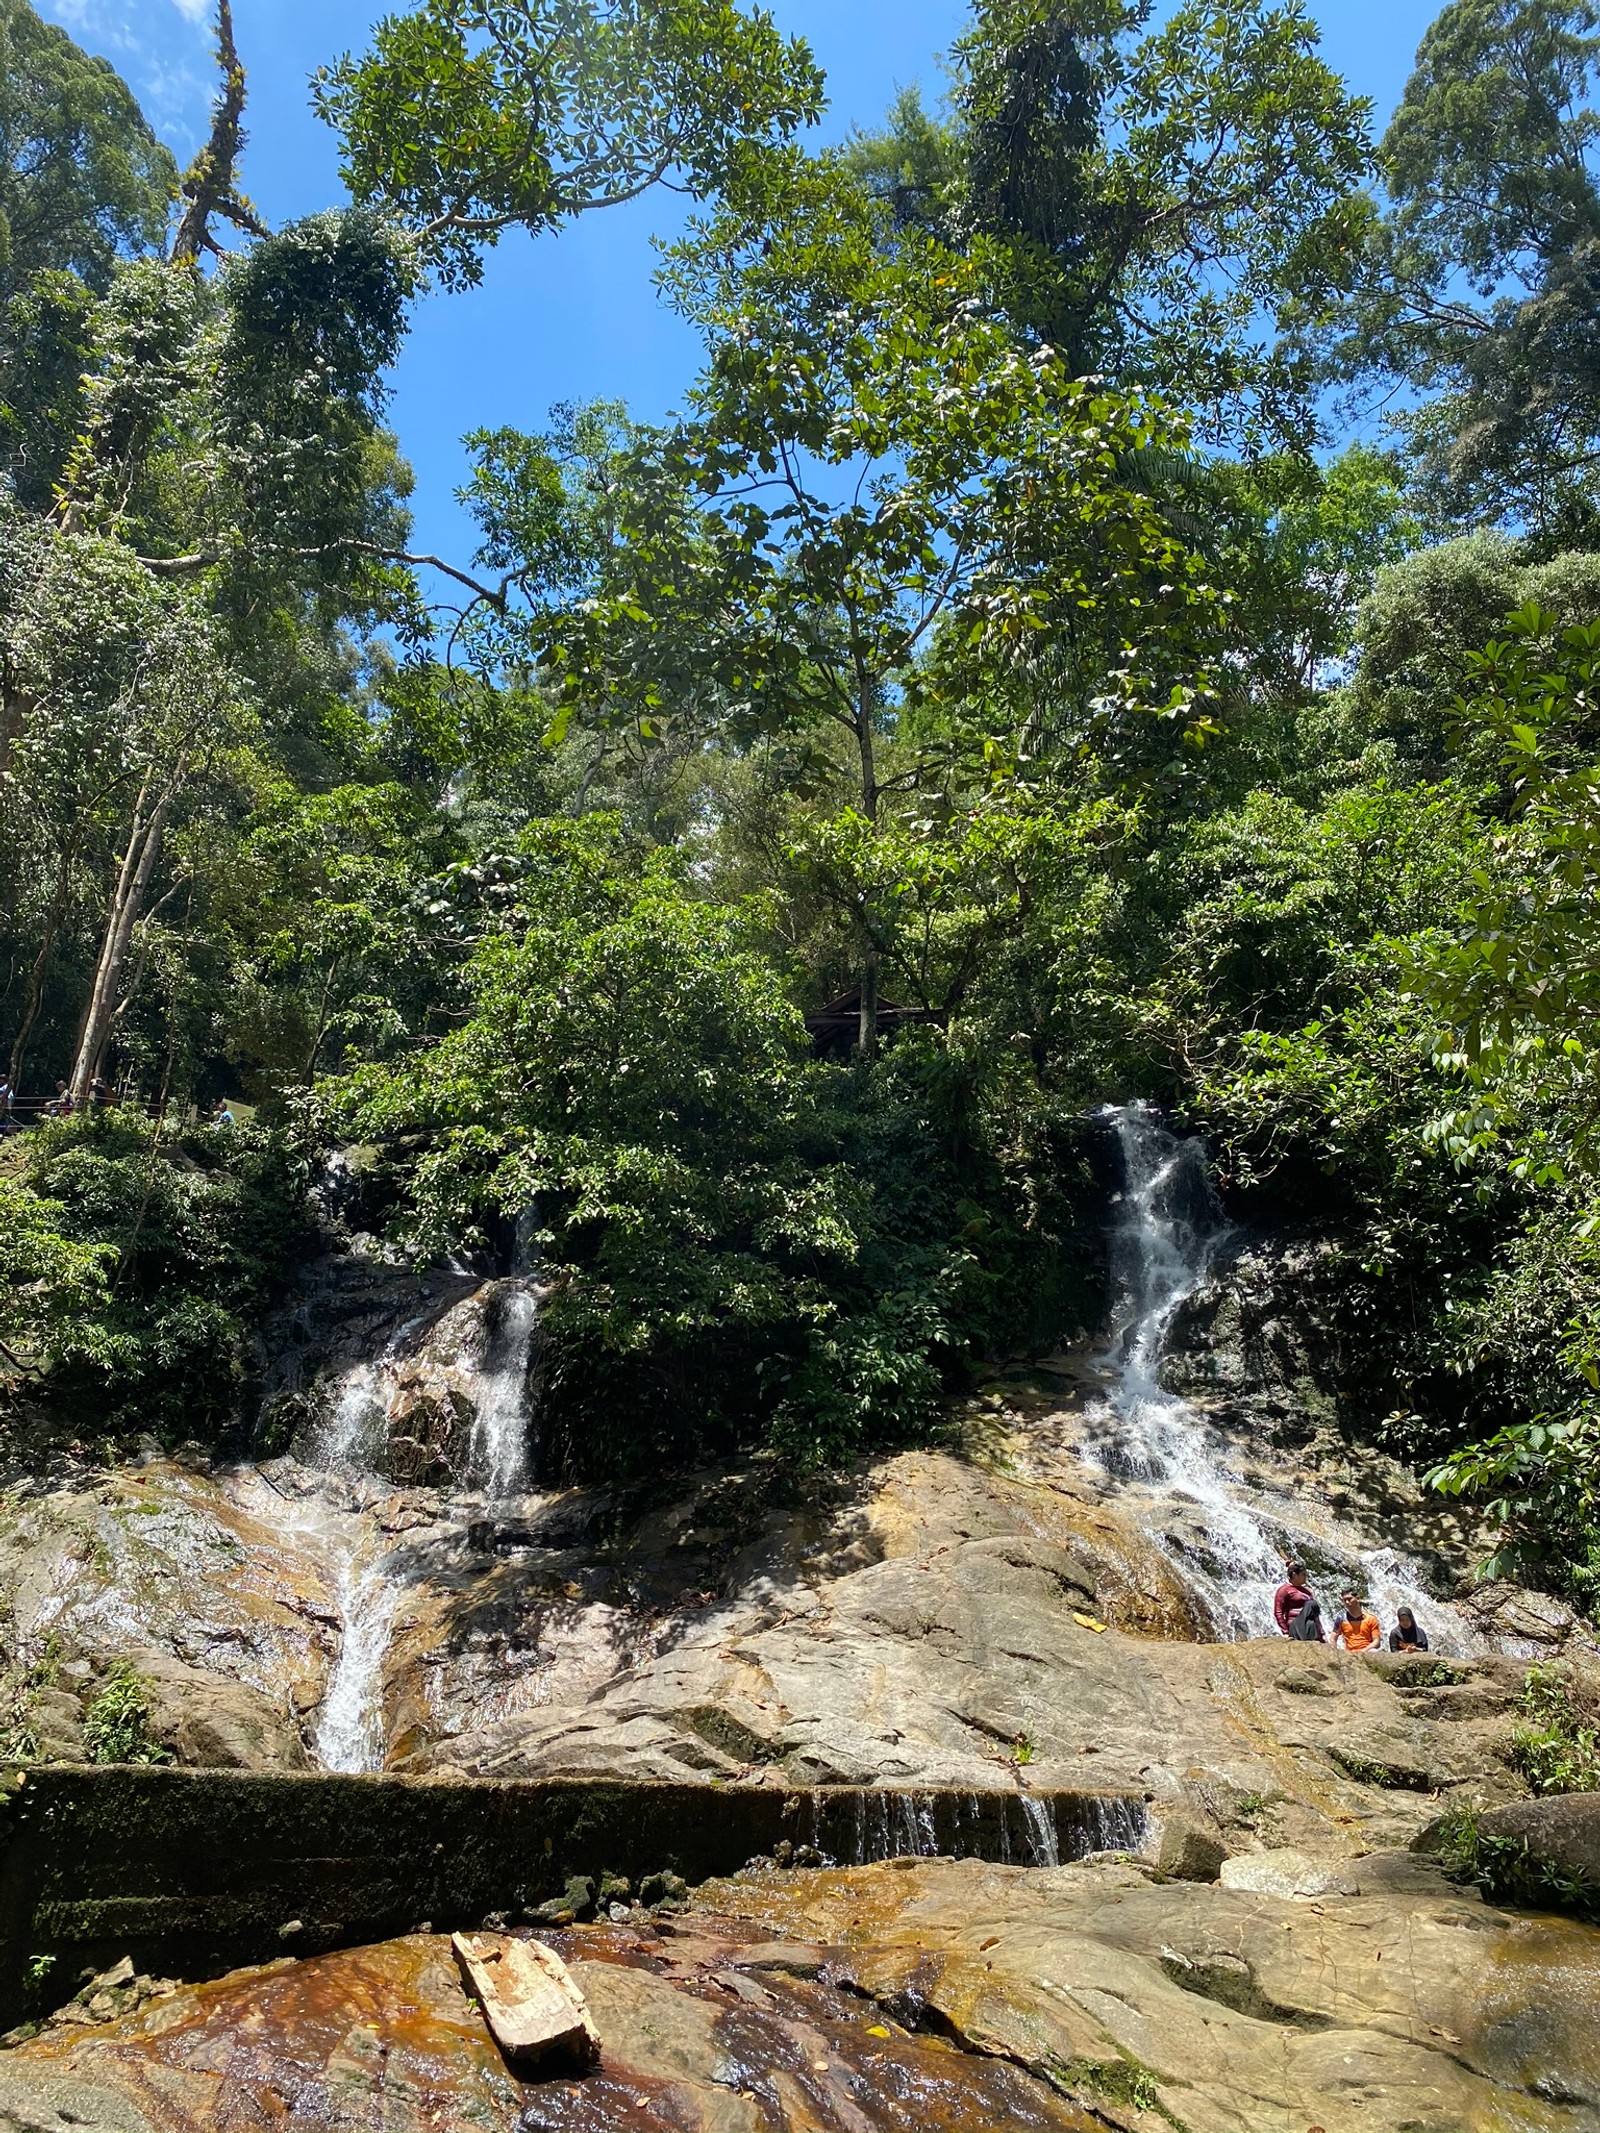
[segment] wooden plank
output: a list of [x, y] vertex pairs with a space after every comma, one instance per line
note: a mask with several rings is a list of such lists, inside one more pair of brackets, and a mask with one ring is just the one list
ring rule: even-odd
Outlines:
[[600, 2056], [600, 2040], [583, 1996], [560, 1957], [541, 1942], [492, 1933], [453, 1934], [452, 1945], [465, 1982], [481, 2005], [488, 2027], [509, 2061], [517, 2065], [532, 2065], [554, 2056], [588, 2067]]

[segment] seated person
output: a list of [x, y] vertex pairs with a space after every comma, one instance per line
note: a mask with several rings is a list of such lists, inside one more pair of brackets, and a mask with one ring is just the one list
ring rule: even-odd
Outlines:
[[1334, 1642], [1353, 1654], [1378, 1646], [1381, 1636], [1381, 1628], [1377, 1618], [1368, 1611], [1360, 1597], [1353, 1590], [1343, 1594], [1344, 1610], [1335, 1624]]
[[1389, 1649], [1396, 1652], [1419, 1651], [1428, 1651], [1430, 1647], [1427, 1634], [1417, 1622], [1413, 1612], [1409, 1607], [1402, 1606], [1397, 1611], [1397, 1622], [1389, 1637]]
[[1274, 1596], [1273, 1607], [1275, 1621], [1280, 1633], [1291, 1636], [1293, 1620], [1304, 1607], [1310, 1597], [1306, 1566], [1300, 1561], [1291, 1561], [1286, 1567], [1286, 1582], [1280, 1585]]

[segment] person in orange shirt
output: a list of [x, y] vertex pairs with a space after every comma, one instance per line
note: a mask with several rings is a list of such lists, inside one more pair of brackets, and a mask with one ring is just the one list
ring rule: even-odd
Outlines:
[[1378, 1618], [1368, 1611], [1360, 1597], [1352, 1590], [1343, 1594], [1344, 1611], [1335, 1624], [1334, 1641], [1348, 1652], [1358, 1653], [1378, 1646], [1382, 1637]]

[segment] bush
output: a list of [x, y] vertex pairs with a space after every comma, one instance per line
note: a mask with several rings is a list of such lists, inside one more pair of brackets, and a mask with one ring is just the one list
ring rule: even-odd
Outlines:
[[[975, 1358], [1030, 1337], [1057, 1339], [1099, 1238], [1073, 1239], [1070, 1192], [1042, 1184], [1005, 1108], [1003, 1088], [940, 1037], [906, 1037], [875, 1064], [841, 1069], [813, 1061], [804, 1025], [768, 955], [765, 907], [708, 903], [672, 854], [636, 855], [613, 820], [545, 823], [523, 838], [517, 906], [478, 948], [470, 975], [472, 1015], [430, 1052], [325, 1091], [335, 1125], [401, 1156], [408, 1186], [395, 1233], [418, 1258], [489, 1248], [509, 1219], [535, 1209], [543, 1269], [553, 1286], [545, 1314], [545, 1466], [573, 1473], [637, 1472], [763, 1434], [805, 1465], [917, 1434], [936, 1418], [941, 1388]], [[1034, 1141], [1075, 1178], [1066, 1139], [1037, 1126]]]
[[1477, 1886], [1490, 1901], [1532, 1909], [1554, 1910], [1581, 1918], [1600, 1921], [1600, 1895], [1592, 1885], [1532, 1851], [1527, 1840], [1484, 1831], [1475, 1815], [1460, 1809], [1444, 1817], [1435, 1841], [1437, 1855], [1450, 1878]]
[[314, 1236], [297, 1153], [282, 1140], [255, 1128], [159, 1139], [149, 1119], [110, 1110], [52, 1123], [29, 1136], [30, 1187], [47, 1199], [62, 1237], [107, 1270], [99, 1285], [84, 1284], [73, 1307], [56, 1313], [49, 1328], [47, 1402], [80, 1433], [150, 1431], [169, 1440], [215, 1437], [236, 1422], [251, 1375], [256, 1330], [262, 1311], [294, 1265], [314, 1247]]
[[1578, 1710], [1575, 1687], [1557, 1667], [1543, 1666], [1529, 1670], [1520, 1704], [1529, 1723], [1516, 1728], [1513, 1741], [1515, 1759], [1534, 1792], [1541, 1795], [1600, 1792], [1600, 1712]]
[[152, 1738], [147, 1684], [129, 1662], [118, 1662], [110, 1669], [104, 1685], [90, 1705], [84, 1724], [85, 1748], [91, 1763], [152, 1765], [171, 1761], [171, 1751]]

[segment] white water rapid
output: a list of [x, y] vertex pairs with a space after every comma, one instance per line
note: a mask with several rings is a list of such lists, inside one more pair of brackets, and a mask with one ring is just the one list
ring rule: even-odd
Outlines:
[[1247, 1479], [1240, 1450], [1191, 1403], [1163, 1387], [1159, 1371], [1175, 1317], [1203, 1281], [1229, 1234], [1212, 1191], [1202, 1143], [1171, 1134], [1152, 1105], [1132, 1104], [1105, 1113], [1120, 1146], [1124, 1180], [1111, 1242], [1115, 1298], [1111, 1338], [1099, 1364], [1106, 1393], [1090, 1406], [1087, 1454], [1204, 1603], [1221, 1638], [1275, 1634], [1271, 1603], [1287, 1559], [1298, 1556], [1308, 1563], [1330, 1634], [1344, 1586], [1360, 1590], [1387, 1629], [1401, 1604], [1412, 1606], [1438, 1649], [1462, 1654], [1481, 1649], [1481, 1640], [1452, 1607], [1427, 1595], [1418, 1568], [1392, 1549], [1365, 1547], [1359, 1535], [1317, 1514], [1298, 1496], [1252, 1472]]

